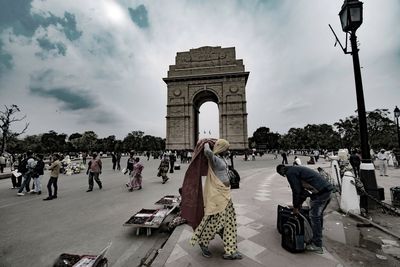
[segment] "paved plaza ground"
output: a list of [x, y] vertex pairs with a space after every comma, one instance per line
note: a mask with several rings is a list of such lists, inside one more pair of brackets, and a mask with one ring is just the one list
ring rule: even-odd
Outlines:
[[[104, 159], [104, 170], [101, 176], [104, 188], [86, 194], [87, 178], [84, 173], [68, 176], [62, 175], [59, 179], [59, 188], [58, 199], [50, 201], [41, 201], [46, 195], [32, 195], [17, 197], [16, 190], [9, 189], [11, 185], [10, 179], [0, 180], [0, 219], [1, 223], [0, 238], [0, 266], [50, 266], [61, 253], [82, 254], [96, 254], [111, 241], [112, 245], [108, 252], [109, 266], [139, 266], [150, 257], [156, 256], [151, 266], [332, 266], [399, 266], [399, 261], [393, 257], [399, 252], [398, 244], [399, 240], [374, 228], [358, 228], [356, 220], [338, 212], [337, 200], [333, 199], [326, 212], [324, 234], [325, 240], [323, 256], [311, 253], [291, 254], [280, 247], [280, 235], [276, 229], [276, 208], [278, 204], [290, 204], [291, 194], [287, 181], [275, 173], [275, 167], [282, 159], [273, 159], [273, 155], [266, 155], [261, 158], [257, 157], [255, 161], [245, 161], [240, 157], [235, 158], [235, 167], [241, 175], [241, 188], [231, 192], [237, 214], [238, 230], [238, 247], [245, 259], [238, 261], [227, 261], [222, 259], [223, 249], [221, 241], [218, 236], [211, 244], [210, 249], [214, 256], [209, 259], [202, 257], [199, 248], [190, 246], [188, 240], [191, 236], [193, 230], [187, 226], [177, 227], [171, 236], [167, 233], [156, 231], [149, 237], [143, 234], [137, 236], [134, 228], [121, 226], [127, 219], [142, 208], [155, 208], [154, 202], [165, 195], [176, 194], [182, 183], [187, 164], [182, 164], [182, 169], [170, 175], [171, 179], [165, 185], [161, 184], [161, 179], [156, 176], [159, 160], [141, 158], [145, 167], [143, 174], [143, 190], [128, 192], [124, 186], [128, 178], [121, 173], [111, 170], [111, 159]], [[386, 199], [390, 201], [390, 187], [400, 185], [400, 169], [389, 169], [389, 177], [377, 177], [379, 185], [385, 187]], [[374, 219], [386, 222], [385, 227], [400, 234], [399, 218], [376, 211], [371, 213]], [[330, 163], [321, 159], [313, 168], [319, 167], [328, 168]], [[383, 242], [390, 242], [391, 246], [382, 247]], [[46, 173], [43, 183], [47, 183], [49, 173]], [[293, 162], [293, 157], [289, 157], [289, 162]], [[122, 159], [124, 168], [126, 159]]]

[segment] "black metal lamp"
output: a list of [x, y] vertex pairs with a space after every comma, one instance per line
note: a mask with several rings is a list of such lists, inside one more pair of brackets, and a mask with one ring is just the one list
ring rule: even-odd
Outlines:
[[394, 110], [394, 115], [397, 119], [398, 118], [400, 117], [400, 109], [396, 106]]
[[[399, 121], [400, 113], [400, 109], [396, 106], [394, 110], [394, 115], [396, 119], [397, 132], [398, 138], [398, 147], [400, 151], [400, 136]], [[399, 156], [400, 154], [400, 153], [398, 154]], [[396, 157], [398, 157], [397, 154]]]
[[339, 14], [342, 26], [343, 31], [346, 32], [352, 31], [354, 32], [359, 28], [362, 23], [363, 19], [363, 3], [357, 0], [345, 0], [343, 5]]

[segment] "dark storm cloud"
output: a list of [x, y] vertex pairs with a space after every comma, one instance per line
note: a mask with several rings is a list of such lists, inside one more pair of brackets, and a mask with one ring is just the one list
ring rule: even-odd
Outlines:
[[139, 5], [136, 9], [128, 8], [130, 16], [132, 20], [138, 27], [143, 28], [148, 28], [149, 26], [148, 13], [146, 7], [143, 5]]
[[30, 89], [31, 93], [38, 96], [55, 99], [63, 103], [63, 108], [66, 110], [75, 110], [89, 109], [95, 107], [96, 103], [89, 94], [83, 91], [73, 91], [69, 88], [62, 88], [64, 87], [57, 88], [45, 89], [41, 87], [33, 86]]
[[[61, 42], [52, 42], [46, 37], [41, 37], [43, 38], [38, 38], [37, 41], [40, 47], [44, 50], [48, 52], [52, 52], [56, 54], [64, 56], [66, 55], [66, 51], [67, 49], [65, 44]], [[38, 55], [43, 59], [46, 57], [47, 53], [39, 53]]]
[[12, 60], [12, 56], [3, 50], [3, 45], [4, 45], [2, 41], [0, 39], [0, 76], [8, 69], [12, 69], [13, 65]]
[[10, 27], [16, 35], [22, 35], [31, 38], [40, 25], [45, 28], [51, 25], [56, 25], [58, 24], [62, 26], [62, 31], [69, 40], [73, 41], [79, 38], [82, 34], [82, 32], [77, 30], [77, 25], [75, 15], [68, 12], [64, 12], [64, 17], [58, 17], [49, 12], [46, 13], [46, 17], [36, 14], [31, 14], [32, 0], [7, 1], [3, 0], [0, 3], [0, 31]]

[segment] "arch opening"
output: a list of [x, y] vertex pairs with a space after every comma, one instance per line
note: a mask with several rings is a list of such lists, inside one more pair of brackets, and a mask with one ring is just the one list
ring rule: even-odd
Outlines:
[[214, 138], [218, 139], [219, 137], [219, 112], [218, 105], [211, 101], [209, 101], [204, 103], [200, 106], [198, 123], [199, 123], [199, 139], [208, 138]]
[[193, 136], [196, 144], [199, 139], [206, 138], [219, 138], [219, 132], [220, 114], [218, 104], [218, 98], [216, 94], [209, 90], [200, 91], [193, 99], [193, 111], [194, 115], [193, 126]]

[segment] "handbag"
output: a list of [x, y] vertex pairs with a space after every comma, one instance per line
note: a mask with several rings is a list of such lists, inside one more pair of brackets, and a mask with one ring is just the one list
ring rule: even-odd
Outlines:
[[239, 188], [240, 178], [240, 177], [237, 171], [232, 168], [229, 168], [228, 171], [228, 176], [230, 183], [231, 189], [237, 189]]

